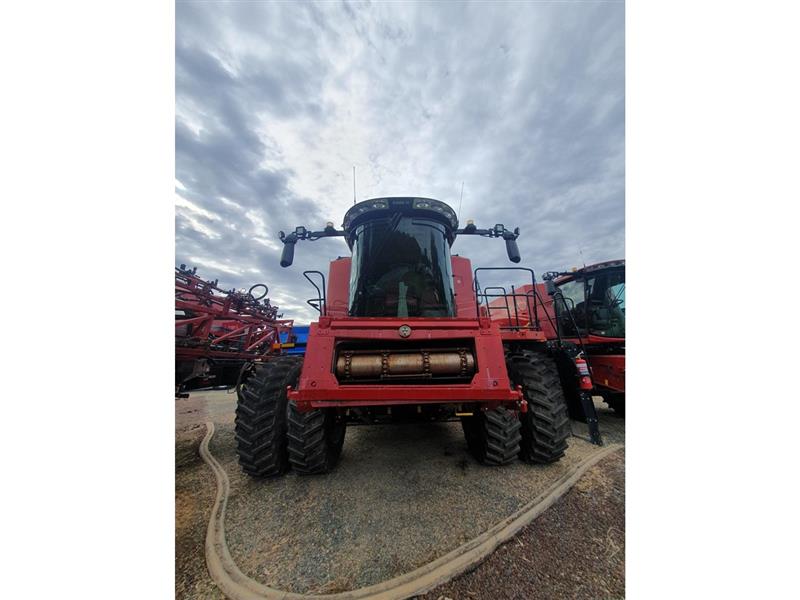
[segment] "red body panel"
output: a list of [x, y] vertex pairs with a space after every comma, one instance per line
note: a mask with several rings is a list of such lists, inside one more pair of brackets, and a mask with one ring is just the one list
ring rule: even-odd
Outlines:
[[[537, 334], [533, 339], [540, 340], [549, 340], [557, 338], [552, 312], [552, 300], [547, 294], [543, 284], [536, 284], [536, 290], [538, 296], [533, 295], [531, 283], [515, 288], [515, 294], [531, 295], [531, 299], [527, 303], [524, 297], [518, 296], [514, 298], [497, 298], [489, 303], [492, 320], [497, 322], [501, 327], [512, 326], [519, 320], [519, 326], [531, 326], [533, 321], [528, 310], [528, 303], [532, 306], [535, 296], [540, 331], [532, 332]], [[514, 307], [514, 301], [516, 301], [516, 313]]]
[[[300, 410], [328, 407], [382, 406], [406, 404], [479, 402], [489, 405], [503, 403], [516, 406], [522, 395], [518, 390], [513, 389], [507, 374], [500, 327], [489, 319], [476, 317], [475, 298], [470, 260], [455, 255], [452, 259], [457, 316], [452, 318], [351, 318], [347, 316], [349, 290], [350, 258], [343, 258], [331, 261], [327, 293], [327, 314], [311, 325], [298, 388], [289, 391], [289, 397], [296, 401]], [[410, 385], [339, 383], [333, 371], [337, 342], [372, 340], [377, 350], [385, 343], [400, 343], [411, 348], [424, 347], [427, 342], [450, 339], [471, 340], [477, 370], [469, 383], [451, 384]], [[411, 334], [405, 339], [398, 334], [401, 324], [411, 327]]]
[[592, 354], [590, 345], [588, 349], [591, 362], [592, 375], [595, 385], [599, 388], [604, 388], [614, 392], [619, 392], [624, 393], [625, 389], [625, 355], [614, 355]]
[[[353, 406], [456, 402], [516, 403], [522, 395], [512, 388], [506, 372], [505, 359], [499, 328], [488, 319], [419, 319], [354, 318], [340, 319], [322, 317], [319, 322], [311, 324], [305, 358], [298, 388], [289, 394], [301, 410], [331, 406]], [[469, 384], [437, 385], [421, 385], [339, 384], [333, 371], [333, 360], [336, 342], [348, 340], [378, 340], [376, 347], [380, 347], [380, 341], [393, 342], [400, 340], [411, 348], [423, 346], [428, 340], [473, 339], [475, 351], [476, 372]], [[410, 336], [404, 339], [399, 336], [398, 329], [403, 324], [412, 327]]]
[[327, 315], [333, 317], [342, 318], [346, 318], [348, 314], [349, 304], [349, 284], [350, 278], [351, 258], [347, 257], [334, 260], [330, 262], [327, 295]]
[[470, 259], [458, 256], [452, 256], [451, 259], [456, 305], [456, 313], [459, 318], [477, 318], [476, 305], [476, 298], [473, 283], [473, 277]]

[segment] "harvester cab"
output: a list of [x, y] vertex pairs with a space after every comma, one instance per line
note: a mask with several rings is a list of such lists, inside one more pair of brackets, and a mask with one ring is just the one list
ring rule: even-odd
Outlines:
[[349, 292], [349, 315], [353, 317], [456, 317], [450, 250], [457, 235], [478, 235], [505, 239], [508, 258], [513, 262], [520, 262], [520, 256], [516, 241], [520, 230], [510, 231], [500, 223], [489, 229], [479, 229], [471, 222], [459, 231], [457, 216], [447, 204], [436, 200], [423, 198], [379, 198], [356, 204], [346, 213], [342, 230], [336, 230], [330, 221], [322, 231], [310, 231], [302, 225], [289, 234], [279, 233], [284, 245], [280, 264], [284, 267], [292, 265], [295, 245], [300, 240], [317, 240], [323, 237], [344, 236], [352, 255]]
[[564, 274], [559, 274], [556, 284], [564, 298], [566, 304], [559, 316], [559, 323], [564, 334], [574, 336], [578, 335], [585, 336], [590, 335], [610, 339], [625, 339], [625, 274], [624, 261], [610, 261]]
[[613, 260], [594, 264], [567, 272], [548, 272], [544, 276], [554, 290], [554, 309], [559, 334], [565, 338], [579, 343], [584, 349], [590, 364], [596, 391], [613, 410], [622, 417], [625, 413], [625, 260]]
[[556, 349], [536, 322], [520, 328], [492, 320], [482, 304], [469, 259], [449, 253], [459, 235], [476, 235], [504, 240], [510, 262], [521, 261], [516, 241], [520, 231], [500, 224], [482, 230], [470, 222], [460, 229], [456, 213], [446, 203], [426, 198], [376, 198], [357, 203], [346, 212], [341, 230], [329, 223], [317, 232], [302, 226], [280, 237], [284, 245], [280, 265], [291, 266], [297, 241], [343, 236], [352, 254], [331, 261], [327, 279], [321, 271], [303, 272], [318, 294], [307, 302], [319, 312], [318, 321], [311, 323], [304, 357], [282, 356], [259, 363], [240, 387], [236, 425], [239, 459], [244, 471], [253, 476], [276, 476], [291, 467], [299, 474], [328, 472], [339, 461], [347, 425], [414, 420], [460, 420], [470, 453], [481, 463], [501, 466], [519, 458], [528, 463], [551, 463], [563, 457], [571, 431], [563, 385], [577, 385], [577, 381], [562, 382], [554, 355]]

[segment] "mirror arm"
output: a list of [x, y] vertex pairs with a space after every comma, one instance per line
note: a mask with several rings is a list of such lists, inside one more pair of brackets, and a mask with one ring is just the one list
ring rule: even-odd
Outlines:
[[280, 263], [282, 267], [288, 267], [293, 263], [294, 253], [294, 246], [298, 241], [303, 240], [315, 241], [324, 237], [330, 237], [345, 236], [345, 230], [336, 230], [331, 224], [321, 231], [309, 231], [304, 227], [299, 227], [293, 232], [286, 234], [282, 231], [279, 232], [279, 239], [283, 242], [284, 246], [281, 255]]
[[516, 263], [520, 262], [521, 258], [516, 241], [520, 234], [520, 231], [518, 227], [512, 231], [507, 229], [501, 224], [497, 224], [494, 228], [484, 229], [476, 228], [473, 223], [469, 223], [466, 227], [455, 231], [455, 235], [479, 235], [484, 237], [503, 238], [506, 244], [508, 257], [510, 261]]

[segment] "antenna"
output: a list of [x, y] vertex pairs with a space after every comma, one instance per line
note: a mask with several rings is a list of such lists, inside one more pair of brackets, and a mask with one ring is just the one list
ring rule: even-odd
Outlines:
[[459, 208], [457, 216], [457, 220], [460, 219], [460, 213], [462, 205], [463, 199], [464, 182], [462, 180], [461, 192], [459, 206]]
[[581, 261], [583, 265], [583, 268], [586, 268], [585, 259], [582, 252], [582, 249], [579, 245], [579, 252], [581, 257]]
[[356, 169], [354, 165], [353, 168], [353, 183], [354, 197], [353, 195], [354, 201], [354, 206], [356, 203]]

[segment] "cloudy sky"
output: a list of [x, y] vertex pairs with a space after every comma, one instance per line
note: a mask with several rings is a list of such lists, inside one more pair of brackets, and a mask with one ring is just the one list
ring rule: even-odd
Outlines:
[[[305, 303], [312, 289], [302, 276], [303, 269], [327, 270], [327, 260], [349, 253], [341, 238], [298, 243], [293, 267], [280, 269], [278, 231], [301, 225], [320, 229], [329, 219], [339, 226], [353, 199], [352, 166], [357, 168], [357, 199], [385, 196], [421, 196], [442, 199], [458, 210], [462, 181], [464, 189], [461, 223], [472, 217], [480, 228], [499, 223], [519, 227], [522, 264], [539, 272], [624, 257], [624, 4], [613, 2], [548, 3], [368, 2], [179, 2], [176, 6], [176, 264], [195, 266], [203, 277], [237, 289], [264, 281], [286, 317], [307, 323], [315, 314]], [[471, 258], [474, 266], [509, 265], [502, 241], [463, 236], [452, 251]]]

